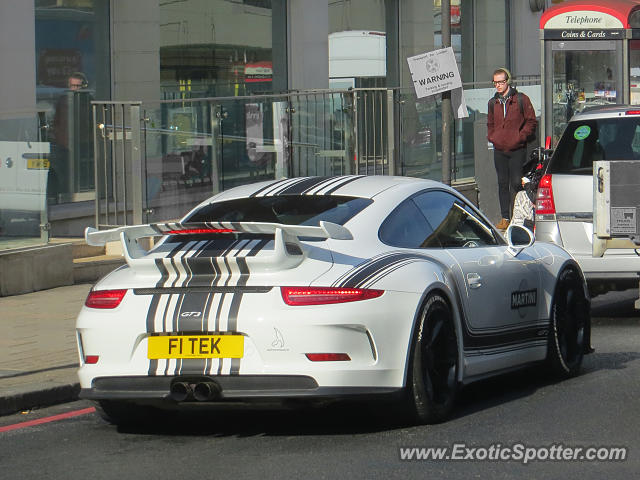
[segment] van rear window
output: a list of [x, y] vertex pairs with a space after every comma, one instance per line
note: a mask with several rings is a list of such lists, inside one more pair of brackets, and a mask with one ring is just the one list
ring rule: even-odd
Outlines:
[[593, 161], [602, 160], [629, 160], [640, 159], [640, 118], [633, 116], [575, 121], [568, 124], [554, 153], [548, 171], [553, 174], [575, 174], [592, 175]]

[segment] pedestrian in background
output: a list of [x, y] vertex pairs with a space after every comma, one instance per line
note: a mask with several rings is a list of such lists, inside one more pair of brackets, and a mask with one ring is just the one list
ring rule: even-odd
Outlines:
[[528, 96], [518, 91], [512, 85], [512, 78], [510, 72], [505, 68], [498, 68], [493, 75], [493, 81], [496, 91], [495, 95], [488, 102], [488, 140], [494, 144], [494, 163], [497, 175], [501, 219], [496, 227], [502, 230], [506, 229], [510, 222], [513, 205], [516, 193], [520, 190], [522, 170], [526, 160], [526, 144], [534, 138], [537, 122], [534, 109]]
[[[73, 181], [70, 177], [73, 171], [71, 167], [74, 160], [72, 153], [72, 148], [75, 141], [86, 143], [92, 139], [88, 129], [90, 125], [89, 111], [91, 97], [87, 91], [88, 83], [85, 74], [81, 72], [74, 72], [67, 78], [67, 90], [58, 97], [56, 104], [52, 130], [50, 134], [50, 140], [52, 144], [52, 151], [47, 188], [47, 195], [50, 203], [60, 203], [65, 196], [67, 202], [73, 191]], [[80, 98], [83, 92], [84, 94], [84, 109], [79, 108]], [[74, 102], [77, 103], [78, 108], [74, 110]], [[82, 109], [82, 115], [76, 114]], [[80, 135], [84, 138], [75, 138]], [[75, 152], [76, 157], [80, 152]]]

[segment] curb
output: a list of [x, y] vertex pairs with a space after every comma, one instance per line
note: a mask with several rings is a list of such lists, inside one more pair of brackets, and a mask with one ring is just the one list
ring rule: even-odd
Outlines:
[[69, 383], [71, 384], [58, 385], [40, 389], [27, 391], [10, 395], [0, 397], [0, 416], [9, 415], [21, 411], [39, 407], [43, 407], [77, 400], [80, 389], [79, 383]]

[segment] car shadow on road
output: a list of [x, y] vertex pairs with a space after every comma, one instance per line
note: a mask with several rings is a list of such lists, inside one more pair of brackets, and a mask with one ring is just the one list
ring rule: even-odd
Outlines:
[[[555, 385], [561, 386], [565, 382], [572, 381], [558, 378], [550, 374], [543, 362], [514, 372], [473, 383], [463, 388], [459, 393], [456, 407], [453, 412], [451, 419], [460, 418], [532, 395], [540, 389]], [[596, 352], [584, 357], [581, 371], [577, 378], [595, 373], [602, 370], [618, 370], [626, 368], [627, 363], [640, 359], [640, 352], [620, 352], [600, 353]]]
[[[210, 409], [202, 409], [171, 415], [163, 415], [151, 423], [135, 426], [117, 427], [119, 433], [162, 435], [168, 436], [249, 437], [257, 436], [352, 435], [370, 434], [401, 429], [411, 428], [415, 426], [403, 411], [402, 404], [398, 396], [394, 401], [377, 399], [369, 401], [339, 402], [320, 406], [290, 405], [267, 408], [248, 405], [218, 405]], [[505, 404], [531, 396], [541, 389], [571, 381], [559, 379], [551, 375], [544, 364], [537, 364], [514, 372], [476, 382], [460, 389], [456, 404], [449, 420], [460, 419]], [[603, 370], [618, 370], [626, 368], [627, 363], [640, 359], [640, 352], [597, 352], [585, 357], [581, 374], [577, 377], [590, 375]]]
[[410, 424], [401, 416], [396, 414], [397, 405], [386, 401], [366, 402], [339, 402], [321, 406], [288, 406], [273, 408], [238, 406], [222, 406], [199, 411], [182, 412], [167, 416], [151, 423], [133, 426], [117, 426], [118, 433], [165, 435], [169, 436], [250, 437], [254, 436], [347, 435], [376, 433], [405, 427]]

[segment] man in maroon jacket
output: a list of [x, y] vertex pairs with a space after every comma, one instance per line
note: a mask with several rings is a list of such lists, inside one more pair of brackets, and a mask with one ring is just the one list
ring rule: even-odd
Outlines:
[[512, 86], [511, 73], [505, 68], [498, 68], [493, 75], [493, 82], [497, 93], [489, 100], [488, 109], [488, 140], [494, 144], [494, 162], [498, 178], [499, 200], [502, 219], [496, 226], [500, 229], [508, 228], [515, 196], [521, 185], [522, 168], [526, 160], [526, 148], [527, 142], [534, 134], [537, 126], [537, 122], [534, 109], [528, 96], [519, 92]]

